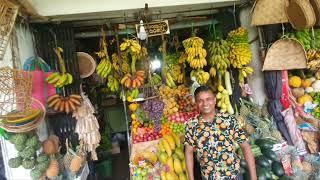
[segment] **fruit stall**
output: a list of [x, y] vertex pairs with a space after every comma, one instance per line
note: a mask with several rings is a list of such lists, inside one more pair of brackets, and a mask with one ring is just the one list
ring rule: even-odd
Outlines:
[[[21, 68], [0, 67], [0, 100], [1, 136], [15, 151], [7, 160], [8, 166], [14, 170], [27, 170], [31, 179], [60, 179], [113, 178], [111, 158], [114, 150], [113, 140], [119, 132], [125, 134], [129, 163], [128, 174], [132, 180], [154, 179], [169, 180], [188, 179], [184, 154], [184, 137], [186, 126], [189, 120], [200, 115], [196, 107], [193, 94], [196, 88], [202, 85], [208, 85], [216, 95], [216, 110], [234, 116], [248, 136], [255, 159], [258, 179], [316, 179], [320, 177], [319, 137], [320, 111], [320, 30], [311, 26], [300, 28], [281, 11], [276, 12], [281, 18], [265, 22], [264, 13], [269, 6], [262, 0], [255, 3], [248, 2], [240, 5], [252, 8], [252, 25], [257, 27], [254, 31], [258, 37], [252, 38], [252, 28], [240, 22], [239, 12], [243, 8], [234, 3], [217, 11], [212, 10], [201, 17], [195, 16], [185, 17], [189, 23], [179, 24], [178, 16], [168, 20], [160, 18], [151, 22], [147, 5], [143, 12], [146, 17], [140, 17], [129, 22], [124, 18], [122, 23], [101, 24], [90, 28], [99, 29], [97, 37], [88, 39], [74, 39], [82, 29], [77, 29], [75, 24], [80, 22], [68, 22], [60, 24], [44, 23], [36, 23], [32, 25], [36, 32], [33, 38], [35, 57], [26, 59]], [[249, 85], [259, 71], [263, 71], [263, 78], [267, 100], [261, 105], [253, 99], [254, 88]], [[244, 179], [250, 179], [247, 166], [240, 148], [237, 146], [237, 155], [241, 157], [240, 172]], [[255, 41], [259, 41], [261, 61], [256, 58], [258, 47], [254, 47]], [[109, 113], [108, 108], [117, 109], [115, 114]], [[39, 129], [46, 129], [47, 135], [40, 134]]]

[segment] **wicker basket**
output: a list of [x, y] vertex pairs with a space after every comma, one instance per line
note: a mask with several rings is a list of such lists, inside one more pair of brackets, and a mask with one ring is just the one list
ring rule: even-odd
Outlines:
[[310, 4], [311, 4], [315, 13], [316, 19], [316, 25], [319, 26], [320, 24], [320, 0], [310, 0]]
[[268, 70], [284, 70], [299, 69], [303, 69], [307, 67], [307, 63], [306, 54], [304, 49], [302, 45], [297, 40], [293, 39], [285, 38], [286, 39], [281, 39], [275, 42], [269, 49], [266, 55], [266, 56], [263, 67], [263, 71]]
[[290, 0], [286, 8], [286, 11], [287, 17], [289, 21], [293, 27], [294, 28], [298, 30], [301, 30], [306, 28], [310, 28], [315, 25], [316, 21], [316, 16], [312, 6], [311, 5], [309, 1], [310, 0]]
[[269, 0], [256, 0], [254, 7], [254, 9], [252, 15], [252, 19], [251, 24], [254, 26], [265, 25], [283, 23], [289, 22], [286, 15], [285, 12], [286, 1], [288, 0], [272, 0], [272, 2]]
[[8, 132], [17, 133], [19, 133], [28, 132], [37, 128], [44, 119], [45, 118], [46, 110], [44, 106], [43, 106], [41, 102], [36, 99], [32, 99], [32, 105], [36, 108], [41, 110], [41, 114], [36, 118], [27, 123], [22, 125], [16, 124], [7, 124], [3, 122], [0, 125], [0, 127]]
[[32, 73], [28, 71], [24, 71], [20, 70], [12, 69], [8, 67], [3, 67], [5, 68], [0, 68], [0, 117], [8, 114], [14, 111], [18, 118], [19, 117], [27, 115], [26, 112], [32, 108], [31, 106], [32, 100], [31, 102], [32, 92]]
[[0, 60], [2, 60], [4, 56], [9, 40], [10, 35], [13, 27], [14, 26], [16, 17], [18, 12], [18, 7], [14, 4], [12, 3], [8, 0], [1, 0], [0, 3]]

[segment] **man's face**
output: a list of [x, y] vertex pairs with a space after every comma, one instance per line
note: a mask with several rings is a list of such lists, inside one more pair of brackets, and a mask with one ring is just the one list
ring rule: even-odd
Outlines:
[[215, 104], [216, 100], [214, 94], [210, 91], [202, 91], [204, 92], [200, 92], [195, 98], [195, 101], [199, 111], [203, 114], [207, 114], [214, 113], [215, 109]]

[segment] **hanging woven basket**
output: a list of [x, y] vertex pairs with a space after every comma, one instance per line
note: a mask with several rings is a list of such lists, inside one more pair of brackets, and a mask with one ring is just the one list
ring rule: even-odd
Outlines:
[[254, 7], [253, 13], [252, 14], [252, 18], [251, 25], [256, 26], [274, 24], [283, 23], [287, 23], [288, 21], [287, 17], [285, 13], [286, 1], [288, 0], [272, 0], [272, 2], [269, 0], [256, 0]]
[[284, 70], [299, 69], [303, 69], [307, 67], [307, 60], [305, 51], [303, 47], [298, 41], [294, 39], [285, 38], [279, 40], [272, 44], [267, 53], [266, 56], [263, 67], [263, 71], [270, 70]]
[[289, 0], [289, 2], [286, 7], [286, 11], [287, 17], [290, 23], [295, 29], [300, 30], [307, 28], [310, 28], [315, 25], [316, 21], [316, 16], [312, 6], [309, 0]]
[[82, 78], [86, 78], [93, 74], [95, 70], [97, 65], [95, 59], [94, 61], [93, 57], [88, 54], [84, 52], [77, 52], [77, 56], [78, 60], [79, 68], [80, 77]]
[[316, 25], [319, 26], [320, 24], [320, 0], [310, 0], [310, 4], [312, 5], [315, 15], [316, 19]]

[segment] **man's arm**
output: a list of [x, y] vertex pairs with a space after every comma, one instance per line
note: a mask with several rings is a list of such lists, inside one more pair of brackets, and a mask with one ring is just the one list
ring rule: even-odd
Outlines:
[[240, 146], [244, 155], [245, 159], [247, 163], [247, 167], [249, 171], [250, 175], [250, 179], [252, 180], [256, 180], [257, 178], [256, 172], [255, 161], [254, 156], [251, 150], [250, 144], [246, 141], [244, 142], [240, 145]]
[[185, 145], [185, 158], [187, 171], [189, 179], [190, 180], [194, 180], [194, 160], [193, 156], [194, 150], [193, 152], [193, 147], [189, 145]]

